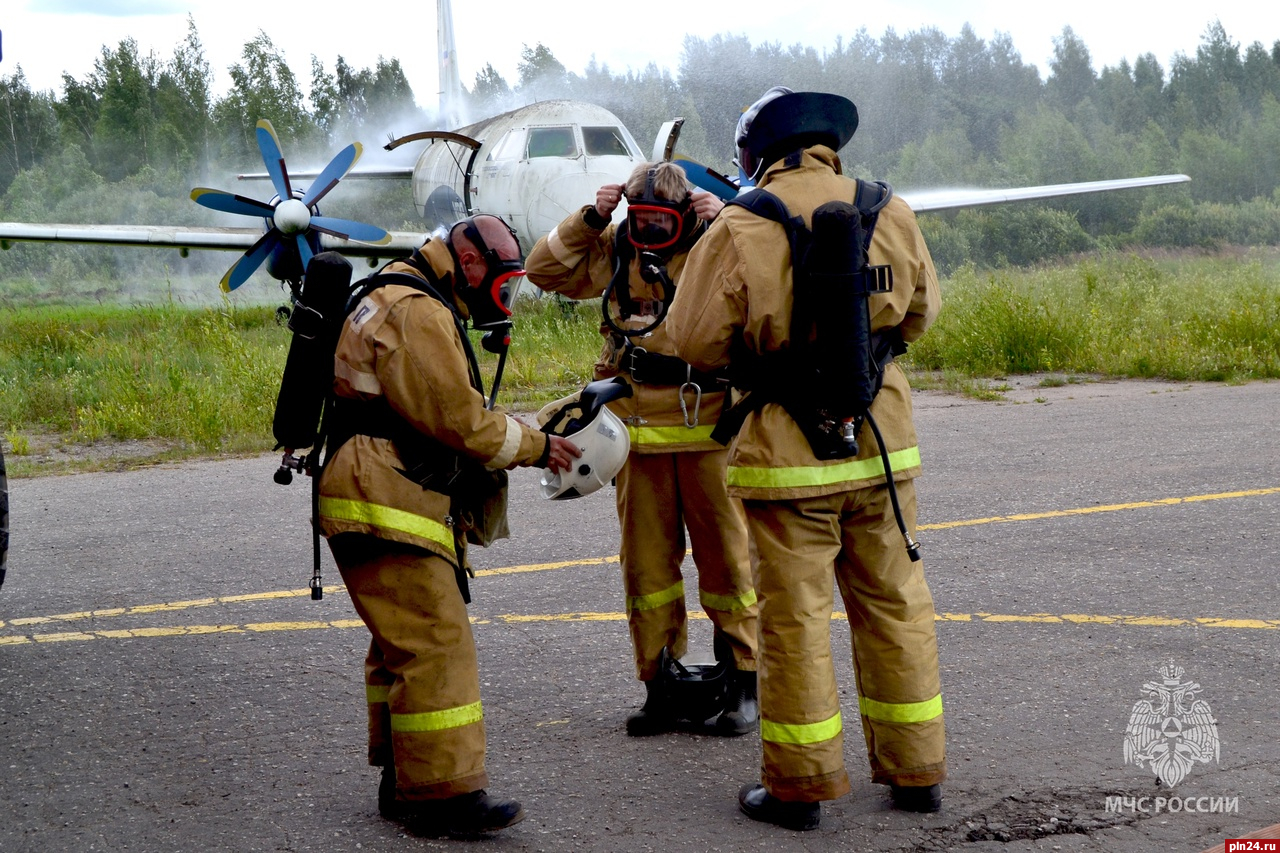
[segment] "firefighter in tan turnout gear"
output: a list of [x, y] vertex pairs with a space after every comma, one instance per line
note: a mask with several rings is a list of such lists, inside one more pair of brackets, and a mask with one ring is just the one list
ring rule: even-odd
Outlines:
[[562, 438], [549, 436], [489, 409], [473, 381], [474, 357], [464, 345], [455, 311], [478, 327], [509, 314], [501, 300], [520, 271], [520, 248], [513, 232], [498, 217], [477, 216], [429, 240], [406, 261], [391, 263], [384, 271], [413, 275], [369, 291], [348, 316], [336, 349], [334, 382], [339, 430], [320, 482], [319, 520], [355, 607], [373, 636], [364, 669], [369, 718], [369, 762], [384, 769], [378, 803], [382, 814], [428, 834], [470, 834], [500, 829], [524, 818], [520, 804], [486, 794], [485, 734], [474, 643], [467, 615], [466, 540], [484, 542], [483, 520], [458, 511], [467, 484], [483, 493], [499, 470], [531, 465], [566, 471], [578, 450]]
[[[670, 731], [688, 709], [667, 693], [658, 672], [666, 655], [679, 660], [687, 651], [687, 618], [681, 565], [686, 555], [686, 527], [698, 576], [699, 601], [713, 623], [715, 658], [729, 666], [726, 706], [716, 719], [713, 732], [741, 735], [757, 728], [756, 669], [757, 605], [751, 575], [746, 526], [740, 503], [727, 495], [724, 479], [728, 451], [709, 436], [722, 410], [726, 386], [723, 376], [695, 369], [674, 356], [663, 321], [674, 292], [682, 286], [686, 254], [723, 204], [708, 192], [691, 193], [680, 166], [667, 162], [640, 164], [625, 185], [604, 185], [594, 202], [571, 215], [537, 243], [527, 259], [528, 280], [542, 289], [579, 300], [603, 296], [603, 352], [595, 367], [595, 378], [625, 377], [634, 394], [609, 403], [609, 409], [627, 424], [632, 448], [617, 478], [617, 510], [621, 527], [621, 568], [636, 671], [647, 692], [643, 707], [628, 717], [625, 728], [633, 736]], [[615, 227], [610, 219], [624, 197], [628, 200], [627, 221]]]
[[[820, 821], [820, 801], [839, 797], [851, 790], [843, 760], [843, 728], [829, 640], [835, 577], [849, 618], [859, 707], [874, 782], [890, 785], [894, 807], [912, 811], [937, 811], [945, 772], [945, 746], [933, 602], [906, 528], [915, 526], [914, 478], [921, 472], [908, 383], [899, 365], [889, 361], [870, 409], [873, 419], [842, 440], [857, 450], [844, 458], [818, 457], [803, 409], [821, 410], [827, 400], [797, 400], [788, 392], [818, 366], [834, 385], [850, 375], [849, 363], [799, 364], [788, 352], [816, 352], [821, 343], [792, 339], [793, 261], [785, 227], [737, 204], [755, 193], [746, 193], [726, 207], [690, 254], [666, 327], [678, 355], [704, 371], [731, 365], [735, 387], [753, 384], [734, 368], [754, 370], [759, 379], [742, 403], [745, 413], [728, 465], [728, 492], [743, 499], [758, 555], [756, 583], [760, 599], [760, 705], [763, 754], [761, 783], [748, 784], [739, 793], [740, 806], [751, 818], [799, 830], [815, 829]], [[857, 126], [856, 108], [844, 97], [776, 88], [742, 114], [737, 139], [742, 169], [811, 229], [814, 211], [829, 201], [854, 203], [856, 182], [842, 175], [837, 152]], [[893, 290], [862, 299], [878, 359], [883, 341], [898, 341], [897, 353], [925, 332], [941, 306], [937, 276], [911, 209], [895, 196], [877, 213], [868, 262], [891, 280]], [[899, 530], [872, 421], [879, 423], [904, 523]], [[839, 294], [816, 291], [814, 313], [831, 312]], [[770, 377], [772, 364], [792, 366]]]

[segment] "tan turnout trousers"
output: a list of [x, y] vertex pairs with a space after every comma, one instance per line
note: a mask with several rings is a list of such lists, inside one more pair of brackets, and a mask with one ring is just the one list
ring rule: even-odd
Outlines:
[[369, 763], [378, 767], [394, 762], [399, 798], [412, 801], [445, 798], [483, 789], [488, 781], [485, 769], [485, 731], [480, 699], [476, 651], [466, 608], [450, 562], [426, 550], [361, 534], [340, 534], [328, 540], [355, 608], [372, 634], [365, 672], [369, 719]]
[[756, 670], [757, 603], [751, 573], [746, 523], [739, 501], [726, 495], [724, 484], [728, 450], [668, 452], [664, 453], [631, 453], [617, 478], [617, 508], [622, 530], [620, 556], [628, 618], [638, 679], [646, 681], [656, 677], [661, 650], [666, 646], [677, 659], [687, 652], [687, 619], [684, 582], [680, 567], [686, 556], [686, 526], [698, 577], [700, 604], [730, 647], [738, 670]]
[[[920, 562], [910, 562], [895, 522], [887, 488], [880, 486], [818, 497], [783, 501], [743, 501], [758, 554], [757, 587], [760, 598], [760, 656], [759, 679], [764, 786], [782, 800], [813, 801], [834, 799], [850, 791], [843, 753], [841, 710], [831, 655], [830, 625], [833, 608], [833, 576], [841, 592], [850, 625], [859, 709], [874, 782], [901, 785], [931, 785], [945, 778], [945, 745], [933, 605]], [[897, 482], [899, 501], [909, 530], [915, 530], [916, 501], [913, 481]]]

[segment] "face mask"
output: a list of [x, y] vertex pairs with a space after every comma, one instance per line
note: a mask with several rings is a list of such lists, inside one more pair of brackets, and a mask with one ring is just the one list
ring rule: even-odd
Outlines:
[[690, 198], [688, 194], [678, 203], [657, 197], [653, 187], [653, 181], [656, 170], [651, 168], [647, 173], [644, 192], [641, 198], [628, 200], [627, 218], [627, 236], [631, 243], [642, 251], [658, 252], [673, 246], [684, 236], [686, 220], [692, 215]]
[[495, 249], [490, 249], [472, 223], [468, 221], [463, 229], [463, 234], [479, 251], [486, 265], [486, 276], [478, 287], [471, 287], [463, 276], [457, 288], [459, 295], [467, 307], [474, 328], [489, 328], [506, 322], [512, 313], [512, 306], [519, 288], [521, 278], [525, 272], [519, 259], [501, 259]]

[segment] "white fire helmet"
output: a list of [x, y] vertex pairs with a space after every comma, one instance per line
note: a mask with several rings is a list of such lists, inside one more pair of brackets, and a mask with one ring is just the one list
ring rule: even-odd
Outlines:
[[624, 378], [616, 377], [611, 380], [599, 380], [588, 384], [581, 393], [551, 405], [539, 413], [539, 420], [544, 422], [543, 431], [570, 439], [582, 451], [570, 470], [558, 473], [545, 469], [541, 478], [540, 489], [543, 499], [566, 500], [591, 494], [611, 482], [626, 462], [630, 447], [629, 435], [625, 424], [604, 405], [610, 400], [630, 396], [633, 391]]

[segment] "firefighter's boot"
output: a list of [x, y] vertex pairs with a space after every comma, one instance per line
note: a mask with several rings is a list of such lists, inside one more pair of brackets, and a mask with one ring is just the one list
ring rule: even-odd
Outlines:
[[675, 714], [661, 686], [661, 679], [657, 677], [644, 682], [646, 689], [646, 701], [642, 707], [628, 716], [626, 720], [626, 729], [629, 736], [647, 736], [673, 731], [675, 724]]
[[821, 816], [821, 806], [819, 802], [786, 801], [780, 800], [768, 793], [762, 784], [754, 783], [745, 786], [740, 790], [738, 798], [741, 810], [749, 817], [755, 820], [772, 824], [795, 831], [808, 831], [816, 829], [819, 825]]
[[730, 677], [727, 692], [725, 709], [716, 720], [716, 732], [721, 735], [730, 736], [739, 736], [757, 730], [759, 726], [759, 709], [757, 693], [757, 673], [753, 671], [734, 670], [729, 673]]
[[941, 786], [937, 783], [930, 786], [903, 786], [891, 785], [891, 795], [894, 808], [903, 811], [928, 813], [940, 811], [942, 802]]

